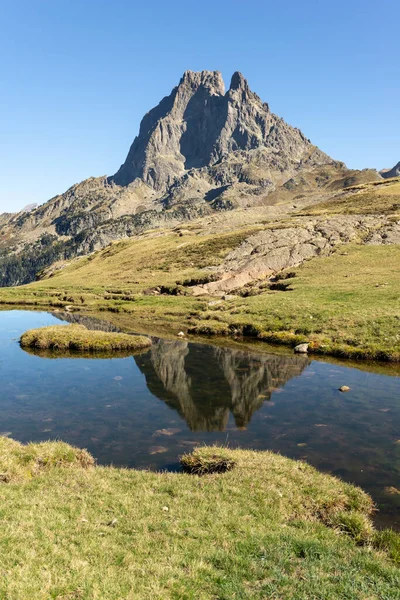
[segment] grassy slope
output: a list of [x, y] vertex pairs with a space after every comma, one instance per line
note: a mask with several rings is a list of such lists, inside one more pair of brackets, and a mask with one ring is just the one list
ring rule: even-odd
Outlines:
[[400, 179], [396, 178], [387, 180], [360, 185], [348, 188], [346, 192], [342, 197], [319, 203], [304, 209], [298, 214], [315, 215], [348, 214], [374, 214], [378, 213], [392, 215], [395, 219], [400, 219]]
[[[308, 262], [296, 270], [296, 277], [289, 280], [291, 291], [265, 291], [259, 295], [225, 301], [210, 307], [207, 299], [168, 295], [154, 296], [141, 295], [139, 291], [157, 284], [174, 286], [177, 280], [198, 275], [199, 271], [191, 267], [185, 268], [169, 254], [167, 269], [143, 266], [141, 255], [137, 255], [138, 242], [124, 243], [112, 247], [113, 254], [108, 250], [98, 253], [93, 260], [83, 259], [74, 263], [59, 275], [51, 279], [19, 288], [1, 290], [0, 299], [20, 304], [63, 306], [72, 302], [81, 310], [109, 310], [129, 313], [129, 322], [132, 328], [132, 317], [142, 325], [151, 324], [153, 328], [169, 326], [173, 330], [188, 328], [200, 333], [224, 334], [242, 331], [272, 341], [294, 344], [305, 339], [314, 341], [314, 351], [345, 356], [400, 359], [400, 279], [399, 274], [400, 250], [398, 246], [356, 246], [341, 247], [336, 254]], [[165, 252], [168, 244], [175, 245], [182, 239], [175, 236], [159, 238]], [[134, 279], [140, 283], [129, 283]]]
[[21, 287], [0, 289], [0, 302], [18, 305], [65, 307], [72, 304], [76, 308], [95, 310], [133, 311], [138, 318], [153, 323], [166, 323], [179, 321], [182, 317], [186, 319], [189, 313], [194, 310], [200, 310], [208, 303], [186, 296], [158, 296], [146, 295], [146, 290], [159, 286], [166, 286], [176, 287], [176, 282], [205, 276], [202, 267], [220, 264], [226, 255], [252, 233], [261, 229], [259, 227], [250, 229], [246, 228], [230, 234], [208, 235], [187, 233], [183, 235], [169, 231], [157, 237], [147, 237], [133, 241], [129, 240], [116, 243], [89, 257], [73, 261], [69, 266], [56, 273], [54, 277]]
[[[249, 333], [270, 341], [293, 344], [306, 340], [312, 341], [311, 351], [357, 358], [400, 359], [400, 278], [399, 274], [400, 246], [342, 246], [332, 257], [313, 259], [296, 270], [296, 277], [288, 281], [292, 290], [287, 292], [266, 290], [255, 296], [224, 301], [209, 307], [207, 298], [196, 298], [186, 295], [147, 295], [147, 290], [158, 286], [179, 294], [187, 292], [187, 287], [177, 284], [206, 275], [202, 268], [219, 265], [227, 254], [253, 232], [272, 224], [255, 226], [227, 233], [205, 235], [196, 224], [179, 233], [168, 231], [157, 237], [148, 234], [141, 239], [121, 241], [89, 257], [74, 261], [50, 278], [27, 286], [0, 290], [0, 302], [22, 305], [64, 307], [71, 303], [75, 310], [109, 310], [134, 316], [137, 327], [151, 324], [152, 328], [179, 330], [183, 328], [199, 333], [222, 334]], [[307, 211], [314, 214], [355, 213], [388, 213], [396, 220], [400, 198], [400, 181], [395, 179], [376, 184], [370, 183], [355, 187], [333, 201], [312, 207]]]
[[110, 467], [90, 468], [90, 457], [63, 444], [56, 443], [22, 446], [12, 440], [0, 438], [0, 470], [11, 475], [7, 484], [1, 484], [0, 597], [16, 600], [47, 600], [54, 597], [59, 600], [184, 599], [322, 599], [399, 599], [400, 580], [398, 535], [389, 532], [374, 533], [369, 518], [372, 503], [364, 492], [327, 475], [320, 474], [310, 466], [270, 453], [208, 448], [196, 450], [201, 458], [217, 452], [237, 463], [233, 470], [223, 474], [202, 476], [117, 469]]
[[203, 267], [219, 265], [225, 256], [251, 234], [257, 231], [262, 227], [254, 227], [240, 230], [230, 234], [210, 235], [195, 235], [190, 232], [184, 234], [168, 231], [158, 236], [145, 236], [141, 239], [116, 242], [99, 252], [87, 257], [73, 261], [70, 265], [56, 273], [54, 277], [21, 287], [0, 289], [2, 300], [22, 299], [40, 302], [42, 296], [47, 300], [52, 294], [54, 301], [62, 305], [83, 303], [91, 305], [100, 305], [102, 300], [112, 300], [114, 294], [133, 294], [142, 292], [147, 288], [165, 285], [175, 285], [178, 278], [183, 281], [204, 274], [200, 272]]
[[[328, 258], [320, 258], [306, 263], [296, 271], [296, 277], [288, 281], [292, 290], [284, 292], [270, 292], [217, 306], [208, 309], [209, 327], [223, 330], [227, 326], [238, 329], [246, 327], [268, 341], [295, 342], [313, 339], [314, 351], [345, 356], [400, 359], [400, 246], [346, 246]], [[205, 321], [198, 328], [207, 328]]]

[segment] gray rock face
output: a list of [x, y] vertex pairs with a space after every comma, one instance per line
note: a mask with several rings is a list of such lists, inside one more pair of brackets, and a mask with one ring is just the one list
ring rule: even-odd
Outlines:
[[396, 177], [400, 176], [400, 161], [391, 169], [387, 169], [380, 171], [380, 175], [385, 178], [389, 178]]
[[266, 229], [248, 237], [243, 243], [227, 255], [223, 263], [214, 270], [215, 281], [191, 288], [193, 295], [210, 294], [220, 296], [243, 287], [253, 281], [269, 279], [282, 270], [300, 265], [305, 261], [318, 256], [329, 256], [339, 245], [362, 240], [366, 244], [373, 245], [400, 244], [400, 223], [392, 223], [386, 216], [344, 216], [340, 215], [325, 219], [319, 218], [314, 220], [299, 218], [293, 226]]
[[[280, 118], [270, 112], [269, 108], [249, 87], [247, 82], [239, 72], [233, 75], [230, 87], [226, 94], [221, 74], [217, 71], [186, 71], [177, 87], [143, 118], [138, 135], [132, 145], [125, 162], [113, 177], [89, 178], [50, 200], [36, 209], [0, 217], [0, 227], [8, 224], [8, 229], [0, 233], [21, 247], [25, 241], [33, 242], [46, 232], [63, 238], [77, 236], [84, 232], [83, 243], [79, 242], [80, 253], [90, 251], [124, 235], [133, 235], [135, 231], [173, 221], [176, 215], [183, 220], [215, 211], [226, 210], [264, 203], [266, 196], [300, 173], [328, 166], [334, 174], [347, 172], [343, 164], [333, 161], [310, 142], [299, 130], [288, 125]], [[319, 185], [315, 174], [315, 185]]]
[[[249, 152], [262, 148], [268, 150], [270, 166], [278, 171], [312, 161], [317, 164], [332, 163], [331, 159], [312, 145], [299, 130], [288, 125], [280, 118], [270, 112], [268, 105], [250, 90], [247, 82], [239, 72], [234, 73], [229, 89], [225, 94], [223, 78], [218, 71], [203, 71], [199, 73], [187, 71], [176, 88], [143, 118], [138, 137], [134, 140], [125, 162], [112, 179], [116, 184], [126, 186], [139, 178], [156, 190], [164, 191], [191, 170], [206, 168], [217, 164], [236, 152]], [[206, 170], [201, 174], [205, 177], [213, 175]], [[283, 163], [279, 155], [284, 155]]]

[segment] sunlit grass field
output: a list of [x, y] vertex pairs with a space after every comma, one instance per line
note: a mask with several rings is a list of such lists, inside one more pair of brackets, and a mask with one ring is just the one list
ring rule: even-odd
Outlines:
[[[233, 243], [232, 236], [225, 237], [219, 249], [198, 237], [169, 234], [156, 239], [120, 242], [90, 257], [77, 260], [49, 279], [25, 286], [0, 290], [0, 301], [17, 306], [51, 307], [57, 309], [70, 308], [83, 311], [107, 311], [130, 314], [131, 330], [137, 324], [175, 331], [183, 329], [203, 334], [240, 335], [253, 335], [267, 341], [294, 345], [301, 341], [310, 341], [310, 351], [349, 357], [400, 360], [400, 246], [343, 245], [330, 257], [312, 259], [293, 271], [295, 276], [287, 280], [288, 291], [270, 290], [246, 298], [238, 297], [210, 304], [210, 298], [192, 297], [181, 283], [205, 276], [198, 265], [221, 260]], [[154, 295], [146, 291], [165, 287], [165, 293]]]
[[363, 491], [317, 471], [309, 465], [268, 452], [256, 452], [223, 448], [200, 448], [195, 451], [196, 461], [206, 465], [213, 461], [216, 454], [233, 463], [233, 468], [226, 472], [200, 476], [181, 473], [159, 473], [95, 466], [87, 453], [56, 442], [23, 446], [7, 438], [0, 438], [0, 468], [1, 474], [0, 597], [15, 600], [79, 600], [218, 599], [313, 598], [326, 600], [349, 599], [396, 599], [400, 588], [400, 548], [398, 535], [390, 531], [375, 532], [370, 520], [372, 502]]

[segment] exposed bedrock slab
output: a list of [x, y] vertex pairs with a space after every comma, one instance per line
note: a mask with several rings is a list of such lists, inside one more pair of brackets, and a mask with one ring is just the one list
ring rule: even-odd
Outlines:
[[319, 256], [329, 256], [338, 245], [353, 242], [372, 244], [392, 244], [400, 243], [400, 223], [392, 223], [384, 217], [358, 217], [339, 216], [324, 220], [298, 220], [295, 226], [264, 230], [251, 236], [227, 256], [224, 262], [217, 270], [218, 280], [201, 286], [193, 287], [193, 295], [212, 294], [220, 295], [241, 287], [257, 279], [268, 278], [285, 269], [301, 265], [304, 261]]

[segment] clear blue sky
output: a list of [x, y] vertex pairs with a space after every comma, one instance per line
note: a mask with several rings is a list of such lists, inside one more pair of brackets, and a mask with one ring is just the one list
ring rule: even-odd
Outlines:
[[251, 88], [270, 104], [271, 109], [293, 125], [297, 126], [327, 153], [353, 168], [390, 167], [400, 160], [400, 78], [399, 67], [400, 43], [397, 0], [337, 0], [333, 2], [302, 0], [271, 1], [241, 0], [164, 1], [106, 0], [0, 0], [0, 177], [0, 212], [16, 210], [31, 202], [42, 202], [86, 177], [114, 173], [123, 161], [137, 131], [141, 117], [177, 84], [184, 70], [221, 70], [228, 86], [233, 71], [240, 70], [248, 78]]

